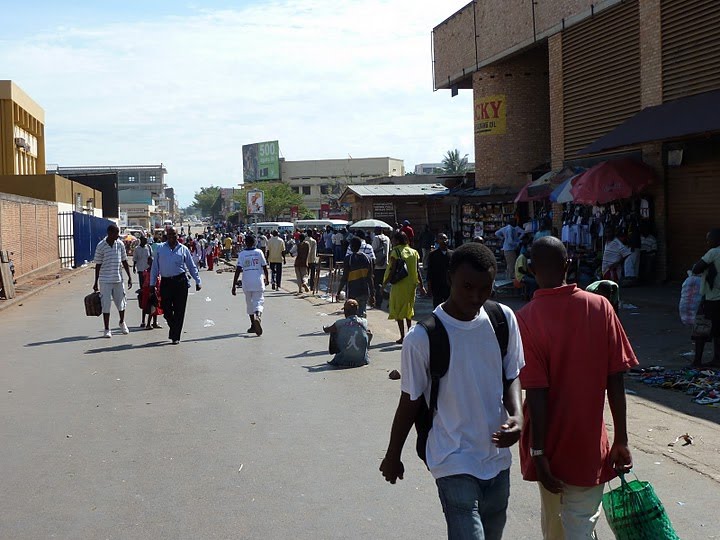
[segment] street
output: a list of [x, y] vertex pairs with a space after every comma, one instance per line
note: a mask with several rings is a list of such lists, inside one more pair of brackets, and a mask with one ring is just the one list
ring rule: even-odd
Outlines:
[[[243, 334], [248, 325], [243, 296], [230, 296], [231, 274], [202, 272], [203, 290], [191, 289], [182, 342], [173, 348], [167, 339], [167, 329], [139, 331], [140, 312], [131, 291], [128, 308], [129, 336], [119, 334], [116, 311], [112, 315], [113, 339], [102, 339], [102, 319], [85, 317], [81, 298], [91, 290], [92, 271], [84, 271], [62, 286], [52, 288], [0, 313], [0, 338], [4, 345], [0, 373], [3, 490], [0, 496], [0, 537], [10, 539], [206, 539], [443, 538], [446, 527], [432, 477], [415, 455], [412, 434], [404, 453], [405, 479], [391, 487], [378, 473], [399, 392], [399, 382], [387, 379], [388, 370], [400, 368], [400, 347], [394, 345], [396, 326], [381, 313], [371, 312], [371, 325], [375, 334], [369, 367], [338, 371], [327, 367], [327, 339], [320, 327], [336, 318], [340, 306], [297, 297], [286, 291], [266, 291], [263, 337]], [[644, 432], [642, 445], [633, 444], [645, 427], [682, 425], [684, 418], [644, 405], [644, 398], [635, 395], [629, 402], [631, 440], [638, 477], [652, 482], [682, 539], [720, 538], [717, 516], [718, 477], [660, 452], [666, 439], [653, 446]], [[538, 487], [521, 480], [517, 458], [513, 465], [511, 495], [505, 538], [515, 540], [540, 538]], [[707, 441], [718, 440], [717, 422], [705, 421], [696, 428], [707, 430]], [[599, 538], [613, 538], [603, 516], [598, 527]], [[292, 291], [295, 284], [287, 281], [282, 285]], [[654, 414], [648, 425], [643, 414]]]

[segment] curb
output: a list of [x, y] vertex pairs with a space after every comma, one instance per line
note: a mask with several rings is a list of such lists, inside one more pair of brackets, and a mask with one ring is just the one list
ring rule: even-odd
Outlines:
[[62, 276], [39, 286], [21, 295], [19, 295], [12, 299], [8, 300], [2, 300], [0, 304], [0, 312], [9, 308], [15, 305], [23, 302], [27, 299], [53, 286], [57, 285], [66, 280], [71, 280], [88, 270], [95, 267], [88, 265], [87, 267], [74, 269]]

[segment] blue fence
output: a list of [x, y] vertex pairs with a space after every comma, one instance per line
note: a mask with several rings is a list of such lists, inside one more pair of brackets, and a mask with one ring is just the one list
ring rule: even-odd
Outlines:
[[86, 262], [91, 263], [94, 258], [95, 249], [97, 245], [107, 234], [107, 227], [114, 223], [107, 219], [97, 217], [77, 212], [73, 212], [73, 235], [74, 257], [74, 266], [78, 267]]

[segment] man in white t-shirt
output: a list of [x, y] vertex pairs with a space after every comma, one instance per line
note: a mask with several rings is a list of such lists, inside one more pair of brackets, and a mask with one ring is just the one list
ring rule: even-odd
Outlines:
[[[447, 523], [449, 539], [500, 540], [505, 523], [509, 492], [510, 447], [519, 440], [523, 422], [519, 374], [524, 364], [523, 348], [517, 322], [510, 308], [501, 306], [507, 321], [509, 338], [507, 352], [503, 358], [492, 324], [483, 306], [490, 296], [497, 268], [494, 255], [485, 245], [468, 242], [454, 251], [449, 263], [450, 297], [433, 312], [447, 332], [451, 351], [448, 371], [439, 381], [437, 404], [425, 449], [427, 465], [436, 482]], [[405, 338], [402, 350], [401, 398], [394, 418], [390, 442], [380, 470], [387, 481], [393, 484], [405, 474], [400, 454], [417, 414], [423, 398], [428, 403], [432, 384], [429, 375], [430, 356], [428, 334], [422, 325], [415, 325]]]
[[264, 289], [269, 283], [268, 269], [266, 260], [261, 250], [255, 248], [255, 238], [251, 235], [245, 235], [245, 249], [239, 252], [232, 287], [232, 296], [236, 295], [237, 283], [241, 272], [243, 276], [242, 288], [244, 292], [247, 310], [251, 323], [247, 333], [255, 332], [259, 337], [263, 332], [261, 323], [264, 301]]
[[107, 236], [97, 244], [94, 257], [95, 267], [95, 279], [93, 287], [94, 292], [100, 291], [104, 325], [104, 338], [112, 338], [112, 332], [109, 327], [111, 306], [113, 301], [118, 309], [120, 327], [123, 334], [128, 334], [129, 330], [125, 321], [126, 296], [121, 273], [123, 267], [128, 277], [128, 288], [132, 288], [132, 280], [125, 247], [123, 243], [119, 238], [119, 228], [112, 223], [107, 229]]

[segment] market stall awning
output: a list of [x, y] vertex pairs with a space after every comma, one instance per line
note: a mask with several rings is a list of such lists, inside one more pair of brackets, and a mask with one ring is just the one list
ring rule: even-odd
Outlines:
[[637, 193], [656, 180], [656, 175], [653, 169], [644, 163], [631, 159], [619, 159], [604, 162], [589, 169], [572, 180], [570, 191], [574, 202], [588, 205], [603, 204], [622, 199], [628, 198]]
[[591, 154], [613, 149], [647, 142], [668, 140], [706, 133], [720, 132], [720, 90], [700, 94], [672, 101], [653, 107], [647, 107], [620, 125], [579, 152], [580, 155]]

